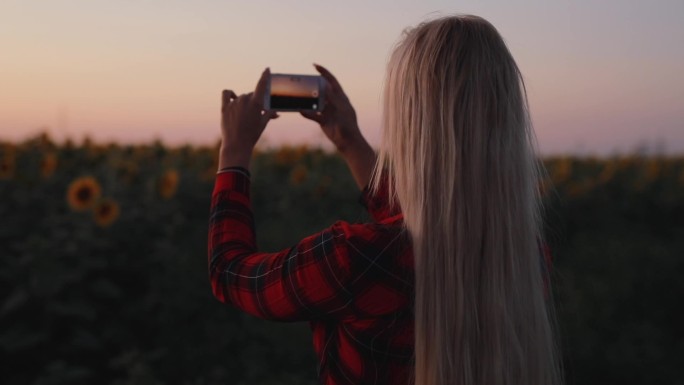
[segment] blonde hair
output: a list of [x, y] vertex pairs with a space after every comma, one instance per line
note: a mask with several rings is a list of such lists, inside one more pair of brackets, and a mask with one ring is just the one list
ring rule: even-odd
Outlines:
[[490, 23], [479, 17], [468, 15], [442, 18], [424, 23], [406, 33], [393, 52], [388, 65], [384, 102], [384, 136], [373, 175], [372, 185], [376, 192], [385, 173], [390, 179], [390, 196], [403, 212], [405, 225], [411, 235], [415, 261], [415, 384], [420, 385], [495, 385], [500, 384], [531, 385], [553, 385], [561, 383], [561, 373], [550, 313], [545, 299], [539, 246], [541, 221], [538, 185], [539, 167], [522, 76], [502, 38]]

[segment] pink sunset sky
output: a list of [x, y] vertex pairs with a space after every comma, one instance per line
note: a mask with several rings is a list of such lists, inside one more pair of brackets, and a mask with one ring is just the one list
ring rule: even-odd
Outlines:
[[[207, 0], [186, 1], [80, 0], [7, 0], [0, 2], [0, 140], [20, 140], [46, 130], [58, 141], [68, 137], [78, 140], [87, 135], [98, 141], [143, 142], [160, 139], [169, 144], [191, 143], [204, 145], [218, 140], [220, 91], [227, 87], [239, 93], [252, 91], [261, 71], [268, 65], [273, 72], [314, 74], [313, 61], [325, 65], [337, 76], [356, 108], [362, 130], [375, 147], [380, 139], [381, 97], [386, 60], [403, 29], [428, 18], [456, 13], [472, 13], [490, 20], [502, 34], [525, 76], [535, 129], [542, 153], [609, 154], [632, 152], [642, 148], [681, 155], [684, 151], [684, 2], [680, 0], [638, 1], [519, 1], [514, 3], [487, 1], [229, 1]], [[296, 114], [286, 114], [268, 126], [261, 145], [300, 144], [320, 145], [326, 141], [317, 126]]]

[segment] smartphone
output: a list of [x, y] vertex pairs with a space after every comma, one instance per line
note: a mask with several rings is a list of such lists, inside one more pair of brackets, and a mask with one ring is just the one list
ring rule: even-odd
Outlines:
[[316, 75], [282, 74], [274, 73], [270, 75], [265, 96], [264, 106], [266, 110], [283, 111], [322, 111], [324, 106], [324, 97], [325, 81], [321, 76]]

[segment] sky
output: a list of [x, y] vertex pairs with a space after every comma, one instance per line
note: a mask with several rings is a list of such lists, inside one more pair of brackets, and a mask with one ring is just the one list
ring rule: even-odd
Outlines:
[[[356, 109], [362, 131], [372, 145], [378, 146], [381, 135], [381, 97], [388, 56], [404, 29], [434, 17], [459, 13], [475, 14], [489, 20], [501, 33], [524, 75], [536, 134], [542, 154], [606, 155], [644, 151], [684, 154], [684, 0], [477, 1], [473, 0], [371, 1], [89, 0], [0, 0], [0, 140], [20, 140], [46, 130], [55, 139], [90, 137], [98, 141], [146, 142], [158, 139], [169, 144], [214, 144], [219, 138], [220, 90], [231, 89], [239, 94], [252, 91], [263, 68], [270, 67], [272, 72], [314, 74], [313, 62], [323, 64], [336, 75]], [[329, 145], [317, 125], [291, 112], [270, 123], [259, 145], [268, 146], [287, 144]]]

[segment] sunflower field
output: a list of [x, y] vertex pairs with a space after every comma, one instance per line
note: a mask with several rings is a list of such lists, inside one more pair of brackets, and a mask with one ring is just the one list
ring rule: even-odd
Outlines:
[[[316, 384], [316, 364], [308, 325], [301, 323], [277, 323], [258, 320], [213, 299], [208, 282], [206, 246], [210, 197], [217, 165], [217, 147], [167, 146], [160, 142], [143, 145], [103, 144], [90, 141], [56, 143], [44, 134], [20, 143], [0, 142], [0, 384]], [[548, 175], [539, 183], [545, 197], [546, 237], [554, 255], [553, 294], [568, 384], [684, 384], [684, 313], [680, 309], [684, 295], [684, 157], [631, 155], [605, 158], [560, 157], [544, 159]], [[358, 200], [360, 194], [345, 164], [337, 155], [306, 147], [284, 147], [257, 151], [252, 162], [252, 194], [260, 249], [274, 251], [284, 248], [340, 219], [355, 222], [370, 220]]]

